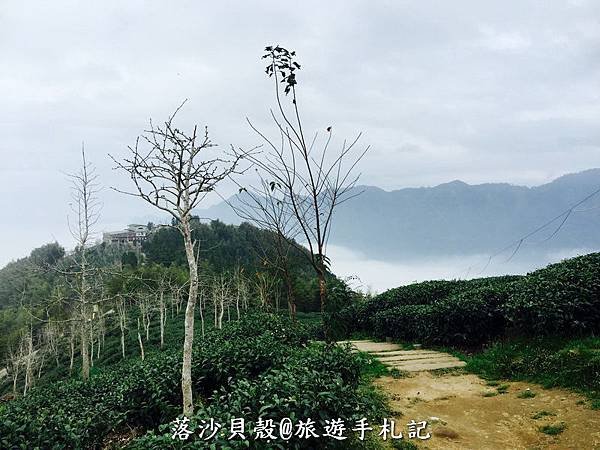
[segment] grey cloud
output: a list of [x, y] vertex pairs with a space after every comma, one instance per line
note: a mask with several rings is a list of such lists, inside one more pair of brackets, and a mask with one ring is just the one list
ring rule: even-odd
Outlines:
[[[536, 185], [559, 174], [596, 166], [600, 140], [597, 129], [600, 71], [600, 36], [597, 25], [599, 2], [506, 1], [502, 2], [364, 1], [243, 2], [145, 1], [91, 3], [65, 0], [36, 3], [7, 0], [0, 5], [0, 166], [0, 205], [5, 213], [0, 224], [2, 236], [20, 235], [18, 243], [6, 243], [0, 253], [0, 264], [25, 253], [54, 235], [69, 246], [66, 222], [68, 191], [64, 172], [76, 170], [81, 142], [85, 140], [91, 160], [97, 165], [103, 182], [104, 227], [152, 212], [142, 204], [115, 194], [108, 186], [126, 186], [127, 180], [113, 171], [107, 152], [120, 157], [151, 118], [162, 120], [185, 98], [191, 99], [181, 116], [182, 125], [206, 124], [219, 145], [251, 146], [261, 142], [245, 123], [246, 115], [267, 132], [271, 130], [267, 109], [273, 104], [271, 85], [264, 75], [260, 54], [265, 44], [278, 43], [297, 49], [303, 68], [299, 74], [303, 112], [309, 128], [320, 129], [333, 124], [337, 143], [363, 130], [363, 141], [374, 149], [362, 163], [363, 183], [389, 188], [435, 184], [458, 178], [468, 182], [503, 181]], [[31, 211], [23, 206], [33, 203], [39, 205]]]

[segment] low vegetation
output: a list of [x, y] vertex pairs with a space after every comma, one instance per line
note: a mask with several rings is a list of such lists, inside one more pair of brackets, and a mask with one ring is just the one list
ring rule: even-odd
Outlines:
[[557, 435], [563, 432], [567, 427], [565, 423], [561, 422], [559, 423], [548, 425], [544, 425], [539, 427], [540, 432], [541, 432], [548, 435], [553, 435], [551, 436]]
[[527, 339], [523, 338], [506, 342], [500, 342], [493, 344], [485, 351], [476, 353], [467, 358], [468, 362], [467, 369], [489, 379], [496, 379], [501, 378], [536, 382], [547, 388], [554, 387], [564, 387], [573, 389], [586, 395], [594, 401], [600, 400], [600, 338], [591, 337], [582, 339], [556, 338]]
[[465, 280], [424, 282], [392, 289], [372, 298], [356, 302], [340, 313], [348, 333], [365, 332], [380, 338], [390, 337], [402, 341], [455, 346], [461, 348], [475, 348], [506, 336], [578, 336], [591, 334], [600, 330], [600, 253], [595, 253], [554, 264], [524, 276], [510, 276]]
[[[224, 325], [222, 330], [213, 330], [195, 346], [193, 373], [195, 395], [199, 398], [198, 409], [192, 419], [193, 424], [208, 416], [227, 424], [230, 417], [247, 417], [248, 436], [257, 417], [279, 419], [283, 417], [310, 418], [320, 421], [330, 418], [344, 417], [350, 420], [365, 416], [377, 419], [385, 412], [383, 399], [369, 387], [363, 374], [368, 372], [364, 359], [351, 353], [348, 348], [309, 342], [310, 334], [303, 325], [269, 314], [256, 314]], [[131, 448], [169, 448], [173, 444], [169, 424], [181, 411], [180, 385], [180, 352], [168, 350], [152, 352], [142, 361], [136, 358], [106, 368], [93, 375], [87, 383], [80, 380], [61, 381], [35, 389], [28, 395], [0, 407], [0, 447], [13, 448], [26, 443], [28, 448], [100, 448], [113, 432], [124, 429], [149, 430], [147, 435], [129, 443]], [[218, 437], [214, 444], [220, 447]]]
[[[508, 379], [533, 381], [547, 387], [559, 386], [574, 389], [589, 396], [591, 408], [600, 407], [600, 339], [596, 337], [600, 331], [600, 253], [594, 253], [554, 264], [524, 276], [508, 276], [468, 280], [423, 282], [392, 289], [374, 297], [355, 302], [340, 312], [347, 334], [367, 334], [381, 339], [392, 338], [401, 342], [417, 342], [455, 352], [468, 362], [466, 369], [479, 374], [490, 381], [488, 386], [497, 386], [496, 392], [490, 391], [482, 395], [507, 392], [495, 379]], [[530, 398], [535, 393], [521, 393], [522, 398]]]

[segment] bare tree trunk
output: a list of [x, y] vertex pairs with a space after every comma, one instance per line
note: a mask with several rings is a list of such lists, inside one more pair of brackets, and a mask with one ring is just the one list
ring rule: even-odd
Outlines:
[[71, 332], [69, 340], [70, 340], [70, 360], [69, 371], [69, 375], [71, 375], [73, 368], [74, 364], [75, 348], [75, 335], [72, 328]]
[[[319, 291], [321, 312], [322, 320], [325, 320], [325, 315], [327, 306], [326, 302], [327, 298], [327, 289], [324, 271], [320, 270], [318, 273]], [[325, 341], [329, 342], [330, 334], [328, 330], [328, 326], [324, 326], [323, 329]]]
[[31, 384], [33, 384], [33, 366], [32, 368], [33, 360], [33, 338], [31, 330], [27, 338], [27, 343], [28, 353], [26, 359], [26, 366], [25, 379], [24, 390], [23, 395], [26, 395]]
[[13, 376], [12, 375], [13, 380], [13, 386], [12, 391], [15, 396], [17, 395], [17, 387], [18, 377], [19, 373], [18, 364], [14, 367]]
[[138, 317], [137, 322], [137, 334], [139, 346], [140, 346], [141, 360], [144, 361], [145, 357], [144, 348], [142, 339], [140, 331], [140, 321]]
[[198, 286], [198, 271], [194, 248], [194, 244], [191, 233], [190, 218], [187, 214], [182, 221], [182, 228], [189, 269], [189, 275], [190, 282], [188, 300], [185, 313], [184, 332], [183, 358], [182, 365], [182, 385], [183, 407], [183, 415], [188, 417], [192, 415], [194, 410], [193, 403], [192, 380], [191, 374], [192, 352], [194, 333], [194, 311], [197, 298]]
[[98, 322], [97, 350], [96, 355], [96, 359], [99, 360], [100, 359], [101, 349], [104, 342], [105, 321], [104, 317], [102, 313], [100, 313], [100, 314], [97, 324]]
[[289, 315], [292, 320], [296, 320], [296, 307], [294, 295], [293, 286], [291, 278], [289, 271], [286, 266], [284, 270], [284, 276], [286, 284], [287, 290], [287, 298]]
[[215, 297], [213, 297], [214, 317], [214, 327], [217, 328], [218, 328], [218, 309], [217, 311], [218, 305], [218, 300], [215, 295]]
[[201, 335], [204, 339], [205, 335], [205, 331], [204, 314], [203, 310], [205, 305], [206, 299], [205, 301], [206, 294], [204, 290], [200, 295], [200, 309], [201, 329]]
[[82, 376], [84, 380], [88, 380], [90, 375], [90, 360], [88, 350], [89, 352], [88, 334], [86, 330], [86, 322], [84, 317], [81, 330], [81, 342], [82, 364]]
[[121, 337], [120, 335], [122, 354], [122, 358], [125, 359], [125, 342], [124, 331], [122, 327], [121, 330]]
[[100, 359], [101, 347], [101, 337], [99, 334], [96, 350], [97, 348], [96, 355], [96, 360], [98, 360]]
[[160, 321], [160, 348], [163, 348], [164, 344], [164, 333], [165, 319], [166, 321], [165, 314], [164, 292], [161, 290], [159, 295], [160, 295], [159, 299]]
[[224, 313], [224, 295], [221, 295], [219, 299], [219, 308], [218, 327], [220, 329], [222, 329], [222, 324]]
[[[191, 214], [208, 192], [213, 192], [218, 183], [236, 173], [236, 168], [243, 156], [233, 154], [233, 160], [227, 161], [218, 158], [202, 160], [205, 150], [213, 146], [210, 140], [206, 128], [203, 137], [198, 137], [196, 125], [191, 136], [186, 135], [172, 124], [176, 114], [183, 107], [183, 103], [168, 119], [163, 127], [150, 124], [150, 130], [145, 131], [143, 139], [137, 138], [135, 146], [130, 147], [131, 154], [121, 162], [117, 162], [118, 168], [128, 173], [135, 185], [135, 195], [161, 210], [169, 213], [175, 220], [183, 236], [189, 270], [189, 282], [188, 299], [185, 311], [181, 386], [182, 392], [183, 414], [190, 417], [193, 413], [192, 369], [192, 353], [194, 333], [194, 315], [198, 292], [198, 267], [191, 227]], [[139, 144], [151, 146], [149, 150], [141, 150]]]
[[89, 328], [90, 332], [90, 337], [89, 335], [90, 341], [90, 364], [92, 368], [94, 364], [94, 341], [93, 330], [93, 326], [91, 323]]
[[120, 337], [122, 354], [122, 358], [125, 359], [125, 332], [127, 324], [127, 309], [125, 304], [125, 300], [121, 297], [120, 297], [116, 306], [117, 312], [119, 319]]
[[45, 356], [43, 352], [41, 355], [40, 365], [38, 370], [38, 374], [37, 378], [40, 379], [41, 377], [42, 372], [44, 364], [45, 358]]

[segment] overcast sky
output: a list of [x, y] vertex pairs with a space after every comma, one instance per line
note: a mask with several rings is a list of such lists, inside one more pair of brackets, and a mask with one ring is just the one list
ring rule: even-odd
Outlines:
[[181, 116], [183, 125], [207, 125], [215, 142], [225, 148], [232, 144], [246, 148], [260, 142], [245, 123], [246, 115], [269, 130], [268, 110], [272, 105], [272, 89], [260, 58], [264, 46], [274, 42], [296, 50], [303, 69], [299, 73], [300, 105], [310, 127], [322, 130], [331, 125], [338, 140], [363, 130], [363, 142], [373, 147], [362, 165], [363, 182], [388, 189], [436, 184], [458, 178], [470, 183], [501, 181], [531, 185], [543, 183], [564, 173], [600, 166], [600, 2], [594, 1], [345, 1], [108, 1], [0, 1], [0, 265], [54, 239], [70, 247], [67, 228], [69, 193], [65, 172], [76, 171], [82, 140], [106, 188], [102, 193], [103, 219], [98, 231], [121, 226], [153, 212], [143, 204], [110, 191], [109, 186], [127, 187], [127, 179], [113, 170], [107, 154], [122, 155], [150, 119], [163, 120], [185, 97], [190, 99]]

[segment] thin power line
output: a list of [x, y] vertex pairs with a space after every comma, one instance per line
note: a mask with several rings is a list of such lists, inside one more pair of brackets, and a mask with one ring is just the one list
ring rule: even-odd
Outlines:
[[[576, 208], [600, 193], [600, 186], [597, 189], [553, 218], [521, 237], [512, 242], [489, 256], [484, 267], [477, 275], [481, 275], [489, 266], [494, 258], [507, 251], [514, 248], [514, 250], [508, 259], [505, 260], [504, 263], [510, 262], [518, 252], [526, 240], [536, 234], [545, 229], [554, 223], [562, 219], [557, 227], [550, 236], [539, 242], [545, 242], [557, 235], [573, 212], [582, 212], [590, 210], [576, 210]], [[470, 273], [471, 266], [469, 270]]]

